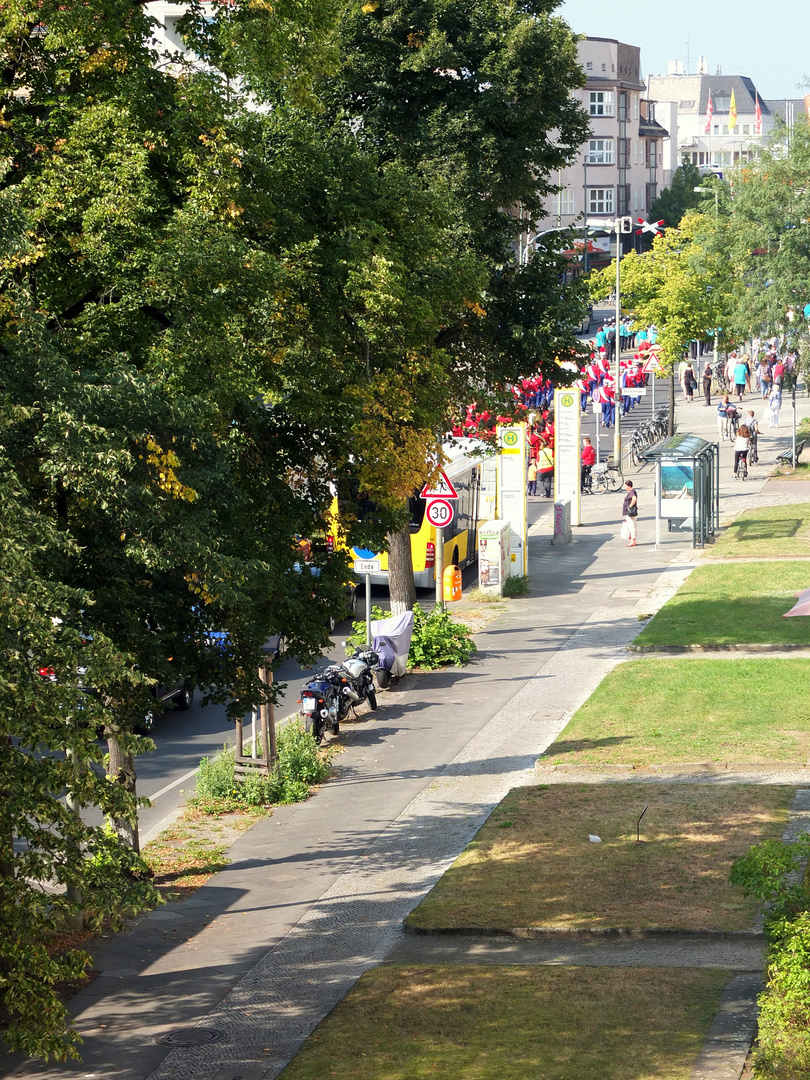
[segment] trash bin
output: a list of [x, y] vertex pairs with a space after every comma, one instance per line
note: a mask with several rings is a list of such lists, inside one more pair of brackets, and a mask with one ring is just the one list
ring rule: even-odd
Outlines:
[[461, 600], [462, 596], [462, 575], [459, 567], [455, 565], [450, 565], [444, 570], [443, 579], [443, 598], [445, 602], [453, 602]]

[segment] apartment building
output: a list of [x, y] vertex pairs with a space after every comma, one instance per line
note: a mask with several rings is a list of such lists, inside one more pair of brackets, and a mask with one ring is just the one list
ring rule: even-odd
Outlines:
[[[585, 229], [585, 217], [591, 225], [616, 216], [644, 217], [649, 206], [659, 193], [662, 149], [669, 132], [657, 121], [655, 103], [647, 93], [641, 70], [640, 49], [613, 39], [585, 37], [578, 44], [579, 58], [587, 77], [586, 85], [575, 93], [590, 116], [591, 132], [572, 163], [558, 173], [559, 192], [545, 202], [546, 217], [539, 227], [541, 231], [572, 226]], [[591, 229], [587, 236], [590, 265], [598, 265], [609, 260], [610, 238], [605, 230]], [[633, 245], [634, 236], [622, 237], [623, 251]]]

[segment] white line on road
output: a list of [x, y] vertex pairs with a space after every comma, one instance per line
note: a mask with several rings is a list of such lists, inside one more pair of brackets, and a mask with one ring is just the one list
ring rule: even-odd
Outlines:
[[184, 774], [174, 781], [153, 794], [147, 796], [149, 799], [154, 801], [194, 776], [199, 771], [197, 766], [194, 769]]

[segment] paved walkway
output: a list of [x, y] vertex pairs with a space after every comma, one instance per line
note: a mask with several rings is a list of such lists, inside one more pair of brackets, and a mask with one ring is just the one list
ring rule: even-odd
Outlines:
[[[401, 921], [433, 885], [511, 787], [536, 781], [535, 761], [611, 668], [629, 657], [626, 647], [639, 630], [639, 614], [650, 615], [676, 590], [695, 560], [686, 534], [667, 534], [659, 551], [654, 550], [651, 474], [640, 472], [641, 513], [638, 548], [629, 550], [618, 540], [621, 494], [584, 499], [584, 523], [567, 549], [551, 548], [547, 523], [534, 531], [529, 547], [532, 593], [479, 635], [479, 656], [465, 669], [420, 677], [403, 693], [383, 696], [376, 718], [346, 729], [346, 750], [336, 760], [339, 776], [305, 804], [281, 808], [241, 837], [231, 849], [232, 863], [182, 904], [171, 904], [140, 919], [132, 930], [96, 953], [97, 978], [73, 999], [72, 1008], [85, 1043], [81, 1066], [6, 1062], [6, 1076], [91, 1077], [121, 1080], [247, 1080], [276, 1077], [317, 1023], [339, 1002], [363, 971], [383, 961], [402, 944]], [[173, 1049], [154, 1040], [190, 1026], [215, 1030], [225, 1037], [203, 1046]], [[694, 404], [680, 428], [714, 436], [690, 421], [712, 413]], [[760, 503], [761, 480], [726, 497]], [[785, 447], [762, 440], [763, 462]]]

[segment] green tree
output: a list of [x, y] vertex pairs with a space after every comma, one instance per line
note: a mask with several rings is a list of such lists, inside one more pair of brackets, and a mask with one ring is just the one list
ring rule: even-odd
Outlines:
[[669, 187], [664, 189], [649, 207], [649, 220], [664, 220], [666, 227], [678, 227], [686, 211], [700, 208], [706, 195], [694, 189], [701, 186], [703, 178], [695, 164], [685, 163], [675, 170]]

